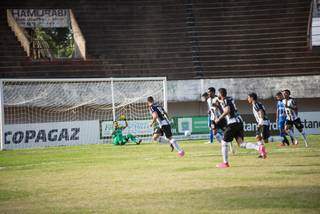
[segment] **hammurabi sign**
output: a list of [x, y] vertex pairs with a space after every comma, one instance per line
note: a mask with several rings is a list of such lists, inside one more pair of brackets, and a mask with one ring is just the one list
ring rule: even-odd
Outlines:
[[15, 19], [20, 26], [26, 28], [42, 27], [45, 28], [54, 28], [67, 27], [70, 25], [69, 10], [67, 9], [12, 9], [12, 14]]
[[5, 125], [4, 130], [4, 149], [32, 148], [33, 147], [57, 146], [64, 145], [92, 144], [99, 143], [99, 121], [72, 121], [70, 122], [61, 122], [45, 123], [23, 124], [17, 124]]

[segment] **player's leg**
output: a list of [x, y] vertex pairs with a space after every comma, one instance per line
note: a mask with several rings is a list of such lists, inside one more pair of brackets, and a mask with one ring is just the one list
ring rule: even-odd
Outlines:
[[229, 125], [230, 126], [227, 126], [223, 134], [223, 138], [221, 142], [221, 153], [223, 161], [215, 166], [218, 168], [225, 168], [229, 167], [229, 163], [228, 154], [229, 144], [232, 142], [233, 138], [233, 126]]
[[169, 144], [171, 148], [171, 152], [173, 152], [174, 148], [172, 144], [169, 142], [169, 138], [168, 140], [164, 135], [164, 133], [162, 129], [161, 128], [157, 128], [157, 130], [156, 128], [152, 137], [153, 141], [156, 141], [160, 143], [169, 143]]
[[300, 133], [302, 136], [306, 147], [308, 147], [308, 145], [306, 135], [303, 124], [302, 123], [299, 117], [298, 120], [297, 118], [294, 122], [294, 125]]
[[221, 144], [221, 142], [223, 138], [223, 133], [221, 129], [220, 128], [216, 128], [213, 130], [214, 136], [219, 144], [220, 142]]
[[[256, 139], [258, 142], [258, 144], [249, 142], [245, 142], [244, 139], [244, 132], [242, 128], [242, 131], [239, 130], [236, 137], [236, 140], [240, 148], [256, 150], [259, 151], [259, 144], [258, 146], [260, 139], [260, 134], [258, 131], [256, 134]], [[242, 126], [243, 128], [243, 125]]]
[[[265, 158], [267, 157], [267, 153], [265, 148], [265, 144], [269, 142], [268, 139], [270, 136], [270, 126], [268, 125], [263, 125], [261, 128], [261, 136], [260, 134], [261, 138], [259, 140], [258, 143], [259, 147], [259, 154], [260, 152], [259, 158]], [[263, 142], [261, 143], [259, 143], [259, 142]]]
[[294, 136], [293, 121], [287, 120], [286, 119], [285, 126], [285, 132], [290, 136], [291, 142], [293, 145], [298, 144], [298, 142]]
[[270, 134], [270, 126], [268, 125], [263, 125], [262, 130], [262, 134], [261, 132], [262, 139], [264, 144], [269, 143], [268, 138], [269, 140]]
[[166, 137], [169, 141], [169, 142], [173, 148], [177, 150], [178, 151], [178, 155], [181, 157], [185, 156], [184, 155], [184, 151], [179, 145], [176, 140], [171, 136], [173, 136], [171, 130], [171, 126], [169, 125], [165, 125], [161, 127]]
[[208, 120], [209, 134], [209, 142], [207, 143], [213, 143], [214, 139], [214, 132], [211, 126], [212, 126], [212, 122], [213, 122], [210, 117], [211, 116], [208, 116]]
[[215, 138], [216, 138], [218, 143], [222, 143], [221, 142], [223, 139], [223, 132], [225, 129], [227, 125], [225, 120], [221, 120], [215, 127], [216, 131], [215, 132]]
[[159, 127], [155, 129], [152, 137], [152, 140], [156, 142], [163, 143], [169, 143], [168, 138], [167, 140], [165, 136], [164, 138], [164, 134], [161, 128], [160, 129]]
[[113, 145], [120, 145], [120, 141], [118, 135], [114, 135], [112, 136], [113, 140]]
[[238, 126], [240, 126], [242, 127], [241, 131], [239, 128], [239, 132], [236, 134], [238, 135], [236, 139], [238, 144], [240, 145], [240, 148], [250, 149], [258, 151], [260, 155], [259, 154], [259, 158], [266, 158], [267, 153], [264, 145], [262, 139], [261, 134], [257, 135], [256, 137], [258, 141], [255, 145], [255, 143], [248, 142], [244, 142], [244, 133], [243, 126], [242, 124]]
[[214, 134], [212, 129], [210, 129], [210, 143], [212, 144], [214, 141]]
[[289, 146], [290, 144], [286, 136], [285, 127], [285, 120], [281, 120], [277, 122], [279, 123], [278, 124], [279, 134], [282, 139], [282, 143], [283, 147], [285, 145]]
[[128, 134], [127, 134], [126, 138], [128, 139], [126, 140], [131, 140], [133, 142], [137, 144], [140, 144], [142, 140], [137, 138], [137, 137], [133, 135], [130, 133]]
[[[259, 140], [257, 144], [248, 142], [244, 142], [241, 138], [237, 138], [237, 141], [239, 145], [240, 143], [240, 148], [250, 149], [255, 150], [259, 152], [259, 154], [258, 158], [263, 158], [264, 160], [267, 156], [267, 154], [264, 144], [260, 142]], [[263, 139], [261, 138], [260, 138], [261, 140]]]
[[119, 137], [120, 145], [125, 145], [128, 141], [127, 137], [122, 135], [120, 136]]

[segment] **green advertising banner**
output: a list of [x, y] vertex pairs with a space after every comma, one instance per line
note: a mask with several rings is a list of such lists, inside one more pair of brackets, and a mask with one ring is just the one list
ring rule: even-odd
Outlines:
[[[177, 117], [173, 119], [173, 132], [176, 134], [184, 134], [184, 132], [188, 130], [189, 131], [193, 134], [204, 134], [209, 133], [208, 121], [208, 117], [204, 116], [194, 116], [192, 117]], [[257, 124], [253, 115], [251, 114], [244, 114], [246, 115], [242, 115], [242, 117], [244, 121], [244, 126], [245, 134], [248, 136], [254, 136], [257, 130]], [[271, 122], [270, 128], [271, 132], [271, 135], [278, 135], [278, 132], [277, 125], [275, 122], [275, 114], [268, 114], [268, 116]]]
[[209, 129], [208, 124], [208, 118], [206, 117], [193, 117], [192, 120], [192, 133], [201, 133], [205, 132], [204, 133], [208, 132]]

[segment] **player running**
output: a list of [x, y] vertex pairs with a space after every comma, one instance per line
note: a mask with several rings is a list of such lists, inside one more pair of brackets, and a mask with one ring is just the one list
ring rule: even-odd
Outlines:
[[128, 127], [128, 123], [126, 119], [125, 118], [123, 119], [125, 122], [125, 126], [121, 126], [118, 121], [114, 121], [113, 126], [114, 124], [114, 131], [112, 132], [113, 144], [116, 145], [124, 145], [130, 141], [130, 140], [138, 145], [142, 142], [141, 138], [140, 140], [135, 136], [131, 134], [123, 135], [123, 130]]
[[[154, 133], [158, 136], [165, 135], [166, 138], [170, 144], [170, 146], [178, 151], [178, 155], [179, 157], [183, 157], [185, 153], [184, 151], [179, 145], [176, 141], [176, 140], [172, 138], [171, 126], [169, 121], [168, 116], [163, 107], [159, 105], [154, 102], [154, 98], [151, 96], [147, 98], [147, 103], [150, 110], [150, 112], [152, 116], [152, 120], [149, 127], [153, 127], [156, 122], [158, 122], [160, 128], [158, 129], [158, 133]], [[152, 138], [156, 139], [155, 136]]]
[[[287, 135], [285, 131], [285, 124], [286, 120], [285, 107], [284, 103], [282, 102], [283, 98], [283, 96], [281, 92], [278, 92], [275, 96], [275, 98], [277, 101], [276, 122], [278, 127], [280, 137], [282, 138], [282, 144], [281, 142], [280, 146], [285, 146], [285, 145], [289, 146], [290, 144], [286, 136]], [[293, 139], [291, 139], [292, 141], [293, 143]]]
[[222, 163], [216, 165], [216, 167], [221, 168], [225, 168], [229, 167], [228, 154], [228, 145], [233, 141], [234, 137], [241, 148], [252, 149], [258, 150], [262, 158], [266, 158], [266, 151], [264, 145], [257, 145], [252, 143], [248, 143], [244, 142], [244, 134], [243, 121], [241, 117], [238, 113], [234, 101], [231, 97], [227, 97], [227, 90], [224, 88], [220, 88], [218, 91], [218, 95], [220, 103], [223, 109], [223, 112], [221, 116], [214, 121], [217, 123], [224, 118], [228, 119], [227, 120], [227, 126], [224, 132], [223, 139], [221, 143], [221, 150], [223, 159]]
[[[258, 102], [258, 97], [256, 93], [250, 93], [247, 98], [248, 102], [252, 105], [252, 109], [253, 113], [258, 125], [257, 130], [256, 136], [257, 144], [259, 145], [263, 145], [266, 143], [268, 143], [268, 139], [270, 136], [270, 121], [267, 116], [266, 114], [265, 107], [261, 104], [263, 103]], [[266, 158], [264, 157], [260, 155], [259, 158]]]
[[268, 143], [268, 139], [270, 136], [270, 121], [267, 116], [266, 114], [265, 107], [261, 104], [263, 103], [258, 102], [258, 97], [256, 93], [250, 93], [247, 98], [248, 102], [248, 103], [252, 105], [252, 109], [253, 113], [258, 125], [256, 136], [256, 139], [259, 141], [264, 141], [261, 143]]
[[286, 116], [287, 116], [286, 120], [285, 129], [291, 138], [295, 139], [295, 143], [296, 145], [298, 142], [294, 136], [293, 130], [293, 126], [295, 126], [302, 136], [306, 147], [308, 147], [305, 130], [300, 118], [298, 116], [298, 110], [296, 102], [290, 95], [291, 94], [290, 90], [285, 90], [283, 91], [283, 95], [284, 99], [281, 101], [284, 103], [285, 107]]

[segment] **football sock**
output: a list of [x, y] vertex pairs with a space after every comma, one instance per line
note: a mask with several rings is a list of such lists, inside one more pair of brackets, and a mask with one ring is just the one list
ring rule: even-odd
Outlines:
[[182, 150], [178, 144], [175, 139], [171, 139], [169, 142], [171, 143], [178, 152]]
[[216, 139], [218, 143], [221, 143], [222, 139], [222, 135], [219, 133], [218, 132], [215, 136]]
[[288, 135], [289, 133], [289, 135], [291, 139], [292, 143], [294, 143], [295, 137], [294, 138], [294, 133], [292, 129], [290, 129]]
[[302, 132], [300, 132], [305, 142], [307, 142], [305, 130], [302, 130]]
[[283, 138], [282, 143], [285, 144], [289, 145], [290, 144], [286, 136], [283, 136]]
[[210, 143], [213, 143], [214, 140], [214, 136], [213, 131], [214, 130], [210, 129]]
[[228, 146], [229, 142], [226, 142], [222, 140], [221, 145], [221, 149], [223, 160], [224, 163], [228, 163]]

